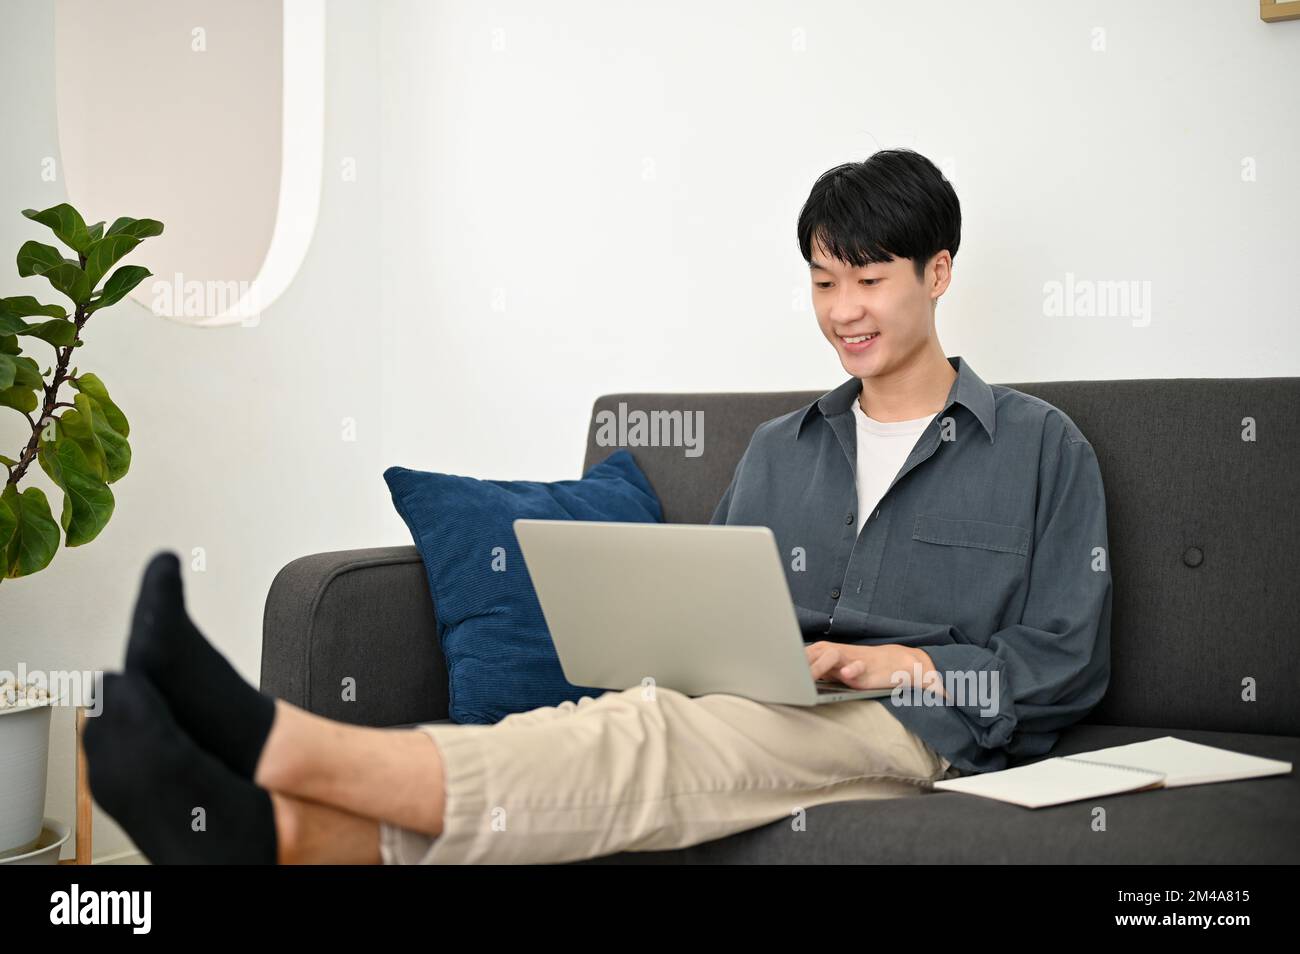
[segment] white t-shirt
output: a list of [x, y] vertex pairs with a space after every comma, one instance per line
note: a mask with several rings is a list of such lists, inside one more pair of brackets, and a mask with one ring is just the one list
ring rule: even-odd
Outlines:
[[873, 512], [914, 448], [920, 434], [938, 412], [916, 419], [893, 422], [880, 422], [870, 417], [863, 411], [859, 400], [855, 400], [852, 405], [857, 425], [856, 431], [857, 449], [856, 480], [858, 500], [856, 516], [859, 535], [868, 516]]

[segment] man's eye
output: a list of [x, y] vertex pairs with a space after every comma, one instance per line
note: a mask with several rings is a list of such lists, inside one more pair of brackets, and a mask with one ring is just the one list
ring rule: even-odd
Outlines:
[[819, 288], [826, 288], [830, 286], [831, 282], [815, 282], [815, 286]]
[[863, 279], [862, 281], [870, 283], [875, 283], [879, 281], [881, 279], [875, 278], [871, 278], [873, 279]]

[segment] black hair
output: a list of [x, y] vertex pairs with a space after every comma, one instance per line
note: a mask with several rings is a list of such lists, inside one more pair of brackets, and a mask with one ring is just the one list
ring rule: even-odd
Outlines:
[[936, 252], [946, 249], [955, 260], [960, 240], [961, 215], [958, 199], [949, 181], [929, 159], [909, 148], [879, 150], [862, 162], [840, 164], [818, 177], [799, 215], [797, 230], [799, 245], [805, 261], [811, 263], [814, 237], [832, 256], [858, 268], [899, 257], [912, 259], [918, 281], [923, 277], [926, 263]]

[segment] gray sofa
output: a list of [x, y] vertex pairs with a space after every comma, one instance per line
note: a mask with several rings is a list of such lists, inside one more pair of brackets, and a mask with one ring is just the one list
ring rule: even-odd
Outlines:
[[[1058, 406], [1074, 419], [1096, 448], [1106, 486], [1113, 580], [1112, 677], [1108, 695], [1084, 722], [1066, 731], [1051, 755], [1068, 754], [1166, 735], [1300, 763], [1300, 392], [1300, 378], [1079, 381], [1010, 385]], [[794, 832], [785, 821], [672, 852], [623, 853], [585, 863], [780, 862], [1254, 863], [1300, 861], [1300, 780], [1291, 776], [1132, 794], [1036, 810], [953, 793], [825, 805], [809, 809], [807, 831]], [[413, 545], [313, 554], [288, 563], [272, 582], [265, 609], [261, 683], [264, 690], [326, 717], [374, 727], [448, 721], [447, 673], [435, 632], [435, 614], [420, 557]], [[630, 447], [658, 494], [669, 522], [707, 523], [758, 423], [810, 403], [823, 392], [610, 394], [595, 401], [583, 470], [614, 450], [596, 443], [594, 414], [619, 407], [705, 411], [704, 454], [688, 458], [680, 447]], [[356, 678], [357, 701], [340, 701], [341, 680]], [[1093, 830], [1094, 807], [1106, 807], [1106, 830]], [[1254, 420], [1255, 441], [1242, 440], [1247, 418]], [[1254, 701], [1242, 699], [1247, 680], [1254, 680]], [[377, 474], [373, 493], [385, 492]]]

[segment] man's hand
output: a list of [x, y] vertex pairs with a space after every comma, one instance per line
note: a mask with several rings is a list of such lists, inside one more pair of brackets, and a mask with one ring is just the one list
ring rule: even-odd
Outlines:
[[930, 658], [922, 649], [895, 644], [863, 645], [819, 641], [804, 646], [813, 679], [837, 680], [854, 689], [891, 689], [898, 685], [910, 686], [919, 671], [923, 687], [936, 680], [936, 687], [942, 695], [941, 682]]

